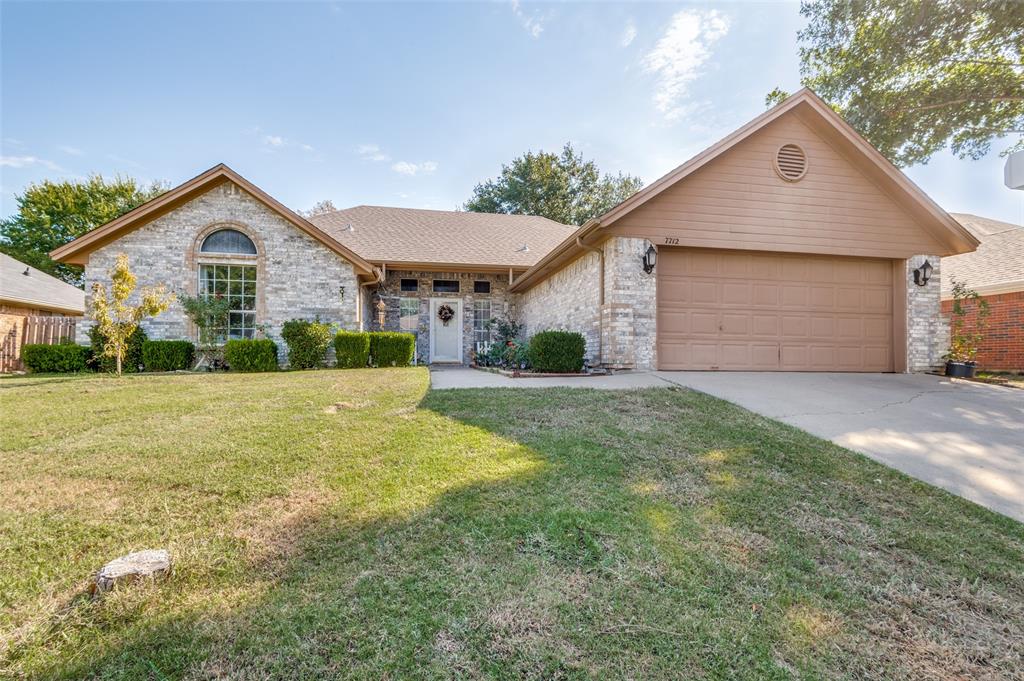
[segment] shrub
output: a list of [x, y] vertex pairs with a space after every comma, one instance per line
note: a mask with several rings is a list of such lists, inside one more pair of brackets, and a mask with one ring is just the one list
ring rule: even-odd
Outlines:
[[186, 340], [146, 340], [142, 346], [142, 352], [143, 364], [146, 371], [170, 371], [187, 370], [192, 368], [195, 349], [194, 344]]
[[[90, 368], [96, 371], [105, 372], [116, 372], [116, 358], [104, 354], [105, 339], [98, 326], [94, 325], [89, 330], [91, 352], [89, 360]], [[147, 338], [145, 331], [139, 326], [128, 338], [121, 370], [125, 373], [133, 373], [141, 371], [144, 364], [142, 348]]]
[[328, 324], [317, 321], [294, 319], [283, 323], [281, 334], [288, 347], [288, 357], [290, 368], [297, 369], [320, 367], [324, 365], [328, 348], [331, 342], [331, 330]]
[[372, 332], [368, 334], [370, 338], [370, 360], [373, 365], [381, 367], [388, 366], [409, 366], [413, 360], [415, 345], [415, 336], [409, 333], [391, 332]]
[[370, 333], [339, 331], [334, 337], [334, 344], [338, 368], [359, 368], [367, 366], [370, 352]]
[[22, 360], [28, 370], [34, 373], [58, 373], [81, 372], [87, 370], [88, 347], [72, 344], [47, 345], [35, 344], [27, 344], [22, 347]]
[[276, 371], [278, 367], [276, 343], [269, 339], [237, 339], [227, 341], [224, 346], [224, 359], [230, 370], [241, 372], [259, 372]]
[[584, 363], [585, 341], [581, 333], [562, 331], [543, 331], [532, 336], [529, 347], [530, 361], [535, 371], [559, 373], [576, 372], [581, 371]]
[[506, 346], [502, 354], [503, 365], [513, 370], [524, 369], [531, 367], [530, 354], [530, 344], [511, 341]]

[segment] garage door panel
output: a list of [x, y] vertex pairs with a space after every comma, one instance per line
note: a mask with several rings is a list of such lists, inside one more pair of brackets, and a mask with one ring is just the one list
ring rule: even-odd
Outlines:
[[668, 369], [889, 371], [892, 367], [892, 264], [887, 260], [663, 248], [659, 264], [658, 347], [659, 367]]

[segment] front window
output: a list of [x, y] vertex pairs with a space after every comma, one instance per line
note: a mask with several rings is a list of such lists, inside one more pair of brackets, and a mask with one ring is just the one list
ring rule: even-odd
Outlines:
[[231, 229], [221, 229], [207, 236], [202, 243], [200, 251], [204, 253], [222, 253], [246, 255], [256, 255], [257, 251], [255, 245], [249, 237], [239, 231]]
[[458, 280], [433, 280], [433, 291], [436, 293], [459, 293], [460, 289]]
[[420, 303], [418, 298], [400, 298], [400, 327], [403, 332], [411, 332], [415, 333], [418, 329]]
[[229, 300], [230, 308], [227, 330], [220, 339], [252, 339], [255, 331], [256, 265], [202, 264], [200, 268], [200, 294], [207, 297], [215, 295], [225, 296]]
[[474, 341], [477, 343], [485, 343], [491, 341], [491, 331], [489, 325], [491, 318], [491, 300], [475, 300], [473, 303], [473, 327]]

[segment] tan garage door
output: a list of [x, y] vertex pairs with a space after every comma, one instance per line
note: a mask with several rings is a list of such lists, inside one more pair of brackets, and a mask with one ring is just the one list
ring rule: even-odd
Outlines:
[[658, 260], [658, 363], [660, 369], [818, 371], [892, 371], [893, 314], [892, 265], [890, 260], [661, 247]]

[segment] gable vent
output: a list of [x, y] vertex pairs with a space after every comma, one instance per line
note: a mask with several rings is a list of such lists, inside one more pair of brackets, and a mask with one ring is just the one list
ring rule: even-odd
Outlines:
[[793, 182], [800, 180], [805, 175], [807, 168], [807, 158], [802, 148], [795, 144], [787, 144], [779, 148], [775, 157], [774, 164], [775, 170], [783, 179]]

